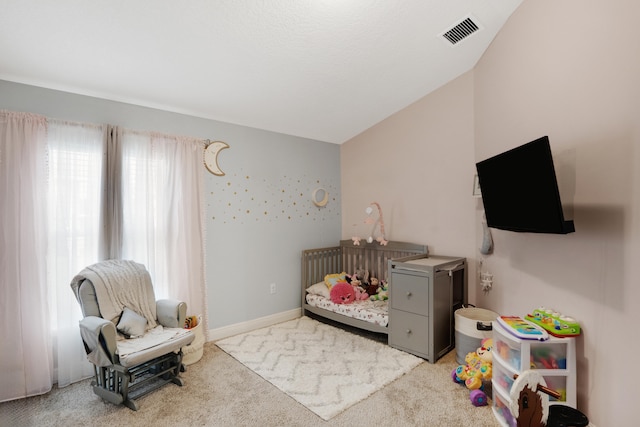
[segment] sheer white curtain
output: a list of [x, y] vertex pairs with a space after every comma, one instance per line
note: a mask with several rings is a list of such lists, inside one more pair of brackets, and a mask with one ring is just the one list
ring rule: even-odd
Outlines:
[[88, 362], [80, 336], [78, 323], [82, 316], [81, 310], [69, 285], [72, 278], [86, 266], [99, 261], [102, 248], [101, 217], [103, 210], [103, 173], [105, 158], [106, 126], [74, 123], [50, 120], [48, 132], [49, 155], [48, 204], [46, 215], [48, 226], [48, 246], [47, 267], [49, 290], [50, 317], [53, 339], [53, 353], [58, 385], [62, 387], [93, 374], [93, 366]]
[[122, 187], [123, 231], [122, 258], [135, 260], [146, 265], [152, 276], [156, 297], [177, 299], [187, 302], [188, 314], [202, 315], [206, 326], [206, 298], [204, 270], [203, 174], [203, 141], [195, 139], [124, 130], [121, 134], [122, 166], [123, 183]]
[[46, 225], [43, 214], [46, 210], [46, 160], [47, 148], [46, 144], [47, 126], [46, 119], [38, 115], [0, 111], [0, 339], [2, 346], [0, 353], [0, 401], [45, 393], [51, 389], [53, 378], [49, 313], [47, 301], [49, 295], [46, 280]]
[[41, 394], [50, 390], [55, 380], [61, 387], [93, 374], [92, 365], [87, 362], [78, 327], [82, 312], [69, 286], [71, 279], [86, 266], [103, 259], [116, 257], [135, 260], [147, 266], [152, 276], [157, 297], [179, 299], [187, 302], [189, 314], [203, 315], [206, 326], [206, 294], [204, 276], [203, 165], [203, 144], [199, 140], [120, 130], [107, 125], [92, 125], [51, 120], [32, 114], [0, 111], [0, 343], [0, 401]]

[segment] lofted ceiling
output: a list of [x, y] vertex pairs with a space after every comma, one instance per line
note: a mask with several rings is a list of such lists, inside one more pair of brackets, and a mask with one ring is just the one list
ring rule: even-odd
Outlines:
[[[523, 0], [182, 0], [3, 0], [0, 10], [0, 79], [161, 109], [333, 143], [344, 142], [473, 68], [502, 26]], [[479, 27], [454, 45], [441, 35], [468, 17]]]

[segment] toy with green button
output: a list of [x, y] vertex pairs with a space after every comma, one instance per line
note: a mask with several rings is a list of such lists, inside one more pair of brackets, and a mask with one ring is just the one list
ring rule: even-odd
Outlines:
[[526, 315], [525, 319], [545, 329], [550, 334], [557, 337], [575, 337], [581, 334], [580, 324], [573, 318], [562, 314], [551, 309], [541, 307]]

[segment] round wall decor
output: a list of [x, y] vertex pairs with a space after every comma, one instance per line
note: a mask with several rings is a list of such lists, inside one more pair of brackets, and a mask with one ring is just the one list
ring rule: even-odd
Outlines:
[[329, 196], [329, 193], [323, 188], [318, 188], [313, 192], [312, 196], [312, 200], [315, 206], [319, 207], [323, 207], [327, 205]]

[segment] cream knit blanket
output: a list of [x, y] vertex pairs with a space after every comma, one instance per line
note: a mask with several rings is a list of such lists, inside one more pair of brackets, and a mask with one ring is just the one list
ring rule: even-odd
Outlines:
[[72, 281], [71, 285], [75, 290], [83, 280], [88, 279], [93, 283], [100, 311], [103, 318], [116, 323], [124, 308], [128, 307], [147, 319], [147, 329], [153, 328], [157, 325], [156, 316], [156, 302], [150, 276], [144, 265], [129, 260], [107, 260], [92, 265], [82, 270]]

